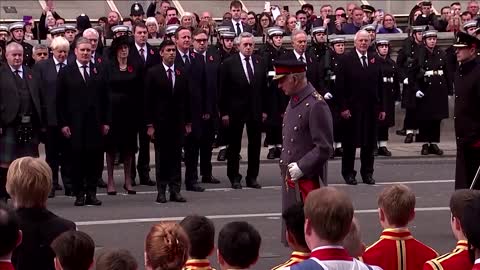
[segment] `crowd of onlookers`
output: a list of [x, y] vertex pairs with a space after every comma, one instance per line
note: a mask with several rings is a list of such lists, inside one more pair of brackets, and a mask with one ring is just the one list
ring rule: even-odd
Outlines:
[[[407, 227], [415, 218], [416, 197], [412, 190], [403, 184], [385, 187], [378, 197], [378, 209], [379, 222], [384, 229], [378, 241], [366, 248], [361, 239], [361, 229], [355, 217], [352, 201], [344, 191], [329, 187], [323, 187], [308, 194], [304, 205], [300, 203], [294, 204], [281, 215], [286, 227], [286, 239], [293, 253], [288, 260], [272, 269], [320, 269], [301, 267], [318, 262], [326, 269], [450, 269], [460, 270], [478, 267], [480, 255], [480, 228], [477, 223], [480, 216], [480, 192], [472, 190], [457, 190], [450, 199], [451, 223], [452, 232], [458, 242], [455, 250], [441, 257], [434, 250], [414, 238]], [[139, 264], [128, 250], [104, 248], [95, 257], [95, 244], [91, 236], [78, 230], [73, 222], [57, 216], [47, 209], [46, 201], [52, 182], [51, 168], [41, 159], [26, 157], [15, 160], [9, 168], [7, 186], [14, 210], [5, 204], [0, 204], [0, 269], [24, 270], [28, 269], [85, 270], [94, 268], [98, 270], [135, 270], [140, 268]], [[252, 225], [243, 221], [229, 222], [221, 228], [216, 245], [214, 240], [216, 229], [212, 221], [204, 216], [192, 215], [184, 218], [180, 223], [162, 222], [152, 225], [145, 238], [144, 264], [146, 269], [178, 270], [185, 269], [212, 269], [208, 258], [216, 251], [220, 269], [244, 269], [255, 268], [262, 241], [261, 233]], [[398, 268], [400, 263], [404, 264], [404, 268]]]

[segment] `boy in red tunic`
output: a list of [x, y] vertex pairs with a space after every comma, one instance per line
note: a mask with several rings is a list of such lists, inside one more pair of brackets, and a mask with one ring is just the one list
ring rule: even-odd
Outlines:
[[191, 215], [186, 217], [180, 222], [180, 226], [184, 229], [188, 236], [190, 241], [190, 246], [189, 257], [183, 269], [184, 270], [216, 270], [211, 267], [208, 257], [213, 252], [214, 248], [215, 228], [213, 222], [205, 216]]
[[423, 268], [425, 270], [435, 270], [439, 269], [448, 270], [469, 270], [473, 267], [469, 257], [467, 240], [462, 229], [463, 215], [466, 205], [472, 202], [477, 197], [479, 197], [480, 192], [473, 190], [462, 189], [455, 191], [450, 200], [451, 220], [450, 218], [451, 228], [453, 233], [458, 242], [455, 248], [452, 252], [443, 255], [432, 260], [426, 262]]
[[414, 219], [415, 213], [415, 196], [411, 189], [404, 185], [395, 185], [387, 187], [383, 190], [378, 199], [380, 223], [384, 229], [378, 241], [366, 249], [361, 259], [368, 264], [378, 266], [385, 270], [421, 270], [425, 262], [439, 256], [434, 250], [414, 238], [407, 227], [410, 222]]

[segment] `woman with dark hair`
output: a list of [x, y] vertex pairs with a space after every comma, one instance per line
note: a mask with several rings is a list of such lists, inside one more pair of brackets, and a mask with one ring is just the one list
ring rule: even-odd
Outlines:
[[402, 33], [402, 31], [396, 26], [395, 17], [391, 14], [385, 14], [383, 18], [382, 26], [378, 29], [378, 33], [380, 34], [393, 33]]
[[257, 26], [256, 36], [263, 36], [267, 34], [267, 29], [273, 25], [272, 17], [271, 17], [269, 13], [263, 12], [257, 17], [259, 18], [258, 20], [259, 22]]
[[414, 26], [414, 25], [416, 18], [422, 14], [422, 10], [420, 6], [416, 5], [412, 8], [412, 9], [409, 14], [408, 21], [408, 25], [409, 27]]
[[123, 187], [128, 194], [137, 194], [132, 188], [131, 169], [132, 161], [137, 150], [137, 132], [139, 123], [141, 122], [139, 113], [140, 109], [141, 97], [137, 88], [140, 84], [139, 68], [128, 63], [129, 48], [131, 44], [130, 38], [126, 35], [114, 38], [110, 50], [110, 62], [106, 69], [107, 79], [112, 106], [111, 110], [112, 116], [112, 121], [109, 132], [105, 139], [105, 150], [107, 154], [107, 170], [108, 176], [107, 195], [116, 195], [113, 175], [115, 156], [117, 152], [123, 157], [125, 181]]
[[252, 11], [251, 11], [247, 13], [247, 25], [249, 25], [252, 30], [252, 34], [255, 36], [256, 35], [258, 22], [256, 13]]
[[[85, 14], [82, 14], [76, 18], [76, 23], [77, 33], [76, 38], [80, 37], [82, 36], [84, 31], [87, 29], [92, 27], [89, 17]], [[76, 40], [75, 41], [76, 43]]]

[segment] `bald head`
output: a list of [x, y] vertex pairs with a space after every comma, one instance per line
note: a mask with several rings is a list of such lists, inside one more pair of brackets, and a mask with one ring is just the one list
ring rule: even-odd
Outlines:
[[23, 62], [23, 47], [19, 44], [15, 42], [11, 42], [13, 43], [8, 44], [6, 48], [6, 51], [5, 55], [7, 60], [7, 62], [11, 67], [15, 69], [19, 69], [21, 66]]

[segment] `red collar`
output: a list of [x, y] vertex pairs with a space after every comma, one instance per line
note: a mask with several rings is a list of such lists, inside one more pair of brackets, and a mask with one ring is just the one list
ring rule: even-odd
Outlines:
[[301, 252], [297, 251], [293, 251], [291, 255], [291, 259], [304, 260], [308, 259], [310, 257], [310, 253]]
[[468, 242], [465, 240], [460, 240], [457, 242], [456, 249], [459, 249], [468, 250]]
[[189, 259], [185, 264], [186, 269], [187, 268], [198, 269], [210, 269], [210, 263], [208, 259]]
[[380, 238], [382, 239], [397, 240], [402, 240], [413, 239], [413, 237], [410, 232], [407, 228], [395, 228], [393, 229], [385, 229], [382, 233]]
[[311, 256], [312, 258], [316, 258], [322, 261], [327, 260], [334, 260], [347, 261], [351, 261], [354, 259], [350, 256], [349, 256], [345, 249], [341, 248], [322, 248], [324, 249], [319, 249], [312, 251]]

